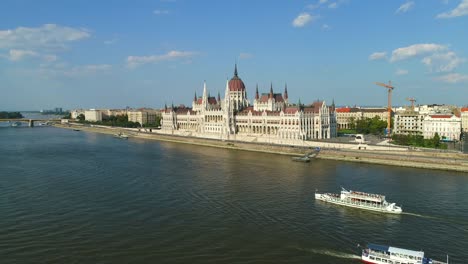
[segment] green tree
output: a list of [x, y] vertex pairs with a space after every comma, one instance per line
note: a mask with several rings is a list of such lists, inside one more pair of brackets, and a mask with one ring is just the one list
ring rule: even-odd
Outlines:
[[84, 114], [81, 114], [77, 116], [77, 119], [81, 122], [82, 122], [86, 119], [85, 118]]

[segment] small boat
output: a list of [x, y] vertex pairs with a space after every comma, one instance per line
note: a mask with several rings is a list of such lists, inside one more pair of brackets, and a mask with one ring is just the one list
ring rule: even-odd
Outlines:
[[73, 131], [80, 131], [80, 129], [73, 129]]
[[12, 124], [11, 122], [11, 127], [16, 127], [21, 126], [21, 122], [13, 122]]
[[115, 137], [123, 139], [128, 139], [129, 136], [121, 132], [120, 132], [116, 134], [114, 134], [114, 138]]
[[386, 213], [401, 214], [403, 209], [394, 203], [390, 203], [386, 201], [384, 195], [359, 192], [348, 190], [342, 188], [341, 194], [329, 193], [315, 193], [315, 199], [335, 204], [351, 207]]
[[306, 155], [307, 156], [297, 157], [292, 157], [292, 160], [298, 162], [310, 162], [310, 158]]
[[364, 263], [373, 264], [438, 264], [448, 264], [448, 255], [447, 257], [447, 261], [443, 262], [424, 257], [424, 252], [411, 250], [388, 246], [373, 244], [368, 244], [367, 247], [362, 250], [362, 254], [361, 258]]
[[320, 147], [316, 147], [314, 150], [306, 154], [306, 156], [308, 156], [310, 158], [315, 158], [319, 153], [321, 149]]

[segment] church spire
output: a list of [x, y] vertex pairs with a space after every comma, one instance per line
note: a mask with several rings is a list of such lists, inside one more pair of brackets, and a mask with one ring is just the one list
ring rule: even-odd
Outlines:
[[207, 99], [207, 93], [206, 82], [204, 79], [203, 97], [203, 99]]
[[273, 98], [273, 94], [272, 81], [271, 84], [270, 89], [269, 98]]
[[235, 77], [238, 77], [237, 64], [238, 63], [235, 63], [235, 67], [234, 74]]
[[287, 101], [288, 97], [287, 84], [285, 84], [284, 97], [283, 95], [284, 99], [286, 99]]
[[256, 90], [255, 99], [258, 100], [259, 98], [258, 86], [258, 82], [256, 86]]

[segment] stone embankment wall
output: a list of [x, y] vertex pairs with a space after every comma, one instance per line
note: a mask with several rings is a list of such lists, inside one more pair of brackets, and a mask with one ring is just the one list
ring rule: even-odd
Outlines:
[[[78, 128], [85, 131], [109, 134], [115, 134], [119, 132], [124, 131], [132, 137], [171, 142], [222, 148], [250, 151], [270, 153], [295, 156], [303, 155], [316, 147], [322, 148], [317, 158], [322, 159], [326, 159], [396, 166], [457, 171], [464, 172], [468, 172], [468, 155], [460, 153], [428, 152], [410, 151], [406, 148], [399, 147], [375, 146], [373, 145], [364, 149], [363, 145], [353, 144], [332, 143], [312, 141], [303, 142], [291, 141], [286, 145], [279, 145], [266, 142], [243, 142], [238, 140], [225, 140], [202, 138], [195, 137], [187, 135], [171, 135], [154, 132], [144, 132], [135, 129], [112, 128], [101, 126], [84, 126], [83, 125], [55, 125], [58, 127], [74, 129]], [[356, 148], [361, 145], [361, 149]]]

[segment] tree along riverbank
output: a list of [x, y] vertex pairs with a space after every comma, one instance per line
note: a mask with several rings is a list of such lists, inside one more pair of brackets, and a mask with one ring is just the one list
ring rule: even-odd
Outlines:
[[[468, 172], [468, 155], [459, 153], [428, 152], [410, 151], [385, 151], [330, 149], [322, 149], [316, 158], [335, 160], [376, 164], [407, 167], [446, 170], [464, 172]], [[150, 133], [131, 131], [127, 131], [130, 137], [171, 142], [222, 148], [278, 154], [293, 156], [303, 155], [311, 150], [307, 147], [303, 147], [284, 145], [277, 145], [257, 143], [252, 143], [236, 141], [224, 141], [209, 139], [190, 137], [168, 135], [155, 133]], [[78, 125], [69, 125], [57, 124], [56, 127], [70, 129], [79, 129], [85, 131], [108, 134], [115, 134], [126, 129], [114, 127], [93, 127]]]

